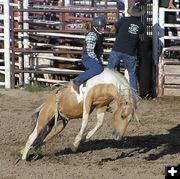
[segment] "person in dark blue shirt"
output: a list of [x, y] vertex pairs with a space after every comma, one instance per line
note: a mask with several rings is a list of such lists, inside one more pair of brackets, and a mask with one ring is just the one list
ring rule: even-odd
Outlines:
[[144, 29], [144, 27], [141, 22], [141, 18], [140, 18], [144, 13], [146, 11], [144, 11], [139, 3], [136, 3], [134, 6], [129, 8], [127, 12], [131, 16], [127, 17], [124, 17], [120, 18], [118, 22], [114, 25], [116, 32], [116, 39], [113, 45], [112, 50], [109, 57], [108, 64], [108, 68], [113, 69], [115, 69], [118, 65], [119, 67], [120, 60], [122, 60], [129, 74], [129, 78], [131, 87], [137, 92], [138, 87], [137, 86], [137, 76], [136, 72], [137, 60], [137, 51], [139, 40], [139, 35], [143, 33]]
[[102, 65], [103, 57], [103, 40], [104, 36], [103, 34], [107, 23], [106, 20], [104, 16], [100, 16], [93, 18], [91, 25], [91, 30], [86, 34], [85, 39], [84, 48], [83, 46], [82, 62], [86, 69], [84, 72], [80, 73], [80, 75], [76, 77], [73, 81], [73, 87], [76, 92], [79, 93], [79, 86], [89, 79], [96, 75], [100, 74], [103, 70], [104, 69]]

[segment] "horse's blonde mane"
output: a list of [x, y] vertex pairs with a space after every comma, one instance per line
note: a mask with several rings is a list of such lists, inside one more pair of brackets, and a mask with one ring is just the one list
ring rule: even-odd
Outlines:
[[117, 78], [121, 79], [121, 84], [123, 85], [119, 86], [118, 91], [119, 96], [123, 96], [130, 95], [135, 108], [136, 108], [137, 105], [141, 99], [141, 98], [133, 88], [132, 89], [128, 81], [122, 74], [117, 71], [113, 69], [112, 70], [115, 74], [117, 77]]

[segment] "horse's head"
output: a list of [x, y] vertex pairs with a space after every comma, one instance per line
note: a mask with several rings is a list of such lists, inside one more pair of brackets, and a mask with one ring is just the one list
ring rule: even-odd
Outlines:
[[129, 96], [121, 96], [116, 102], [116, 109], [114, 113], [114, 117], [112, 123], [112, 125], [114, 129], [113, 133], [114, 137], [115, 140], [119, 140], [123, 137], [128, 125], [130, 121], [134, 115], [134, 104], [132, 98]]

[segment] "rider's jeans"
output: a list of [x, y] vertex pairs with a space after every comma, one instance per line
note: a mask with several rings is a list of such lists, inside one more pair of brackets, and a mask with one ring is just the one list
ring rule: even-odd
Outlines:
[[82, 62], [86, 69], [87, 70], [79, 74], [80, 75], [76, 77], [75, 80], [78, 85], [80, 85], [84, 83], [86, 81], [94, 76], [99, 74], [103, 71], [103, 67], [97, 59], [91, 58], [87, 55], [83, 55]]

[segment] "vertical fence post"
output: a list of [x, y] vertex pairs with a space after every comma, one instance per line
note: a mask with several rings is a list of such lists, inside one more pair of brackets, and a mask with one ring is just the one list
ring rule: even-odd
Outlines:
[[63, 2], [64, 6], [66, 6], [70, 5], [70, 0], [64, 0], [64, 4]]
[[[124, 8], [125, 6], [124, 12], [124, 14], [127, 18], [129, 15], [127, 12], [127, 11], [129, 7], [129, 0], [125, 0], [124, 3]], [[127, 70], [127, 68], [126, 70], [125, 68], [124, 75], [129, 82], [129, 74]]]
[[[22, 32], [18, 32], [18, 48], [23, 48], [23, 45], [22, 40], [23, 34]], [[19, 21], [18, 28], [21, 29], [22, 29], [23, 14], [22, 16], [23, 13], [22, 12], [18, 12], [18, 23]], [[23, 66], [23, 58], [21, 53], [18, 57], [19, 68], [21, 69], [25, 68]], [[19, 84], [20, 86], [24, 85], [24, 75], [23, 73], [19, 73]], [[18, 9], [22, 9], [23, 7], [23, 2], [19, 1], [18, 2]]]
[[[24, 49], [29, 48], [29, 36], [27, 32], [24, 32], [24, 39], [23, 41]], [[24, 57], [24, 67], [27, 68], [29, 67], [29, 56], [25, 54]], [[25, 84], [29, 84], [29, 74], [25, 73], [24, 76], [24, 82]], [[23, 21], [25, 21], [29, 19], [29, 13], [27, 12], [23, 12]], [[27, 29], [28, 31], [29, 27], [29, 24], [27, 22], [23, 22], [23, 29], [25, 30]], [[28, 9], [28, 0], [24, 0], [23, 3], [23, 7], [24, 9]]]
[[11, 80], [10, 63], [10, 5], [9, 0], [5, 0], [7, 1], [4, 1], [4, 53], [5, 69], [5, 88], [11, 88]]
[[159, 30], [159, 1], [157, 0], [153, 0], [153, 6], [152, 10], [153, 8], [152, 14], [153, 12], [152, 25], [152, 40], [153, 56], [153, 80], [154, 78], [153, 83], [153, 91], [155, 97], [157, 94], [157, 84], [158, 68], [159, 49], [158, 51], [159, 44], [158, 46], [159, 42], [158, 32]]
[[152, 26], [152, 32], [153, 36], [152, 34], [153, 42], [153, 59], [155, 64], [159, 63], [158, 62], [158, 38], [159, 22], [158, 18], [159, 8], [159, 2], [157, 0], [153, 0], [153, 11]]
[[129, 5], [128, 0], [125, 0], [124, 3], [124, 14], [127, 18], [128, 14], [127, 12], [128, 8], [128, 3]]
[[159, 13], [159, 41], [160, 39], [159, 43], [160, 41], [158, 49], [160, 50], [161, 49], [164, 47], [164, 41], [165, 29], [164, 25], [165, 21], [164, 18], [165, 20], [165, 8], [160, 8]]
[[[164, 43], [164, 29], [165, 13], [165, 8], [160, 8], [159, 13], [159, 43], [158, 50], [159, 48], [159, 53], [163, 53]], [[159, 66], [158, 70], [159, 68], [158, 73], [158, 96], [162, 96], [164, 91], [163, 86], [164, 79], [163, 64], [163, 54], [159, 54], [159, 63], [158, 68]]]

